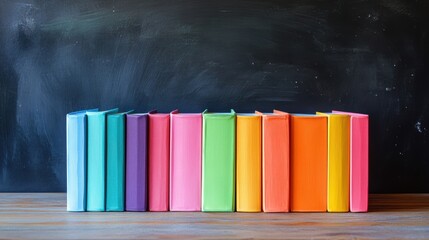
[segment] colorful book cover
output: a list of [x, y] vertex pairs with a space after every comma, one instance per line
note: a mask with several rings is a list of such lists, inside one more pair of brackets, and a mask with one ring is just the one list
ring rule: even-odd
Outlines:
[[169, 211], [169, 172], [170, 150], [170, 114], [156, 113], [149, 113], [149, 146], [148, 165], [149, 169], [148, 173], [149, 177], [148, 179], [149, 203], [149, 211]]
[[342, 114], [337, 114], [317, 112], [316, 114], [328, 117], [328, 212], [349, 212], [349, 188], [350, 184], [349, 177], [350, 179], [349, 169], [350, 123], [350, 116]]
[[275, 110], [273, 113], [264, 113], [256, 112], [262, 116], [262, 204], [264, 212], [289, 212], [290, 172], [290, 114]]
[[368, 212], [368, 146], [369, 116], [365, 114], [354, 113], [337, 111], [333, 111], [333, 113], [346, 114], [350, 116], [350, 185], [350, 212]]
[[208, 113], [206, 110], [203, 115], [203, 154], [202, 207], [202, 211], [216, 211], [229, 212], [235, 210], [235, 156], [236, 114], [232, 109], [230, 113]]
[[291, 114], [291, 126], [290, 130], [291, 136], [291, 164], [291, 180], [290, 203], [291, 211], [296, 212], [326, 212], [327, 208], [327, 151], [328, 147], [327, 136], [327, 116], [304, 114]]
[[141, 113], [139, 114], [127, 114], [126, 121], [126, 166], [125, 199], [125, 211], [147, 211], [147, 164], [148, 122], [148, 113]]
[[238, 212], [260, 212], [262, 209], [262, 132], [262, 125], [261, 116], [257, 114], [237, 114], [236, 119], [236, 197], [237, 203], [236, 207]]
[[107, 162], [106, 195], [106, 211], [124, 211], [125, 199], [125, 124], [126, 114], [131, 112], [112, 114], [107, 116]]
[[201, 211], [201, 137], [202, 117], [202, 113], [180, 113], [177, 111], [173, 111], [170, 115], [170, 196], [169, 194], [170, 199], [169, 203], [170, 211]]
[[76, 112], [68, 113], [66, 117], [66, 122], [67, 168], [67, 211], [86, 211], [86, 197], [87, 151], [87, 121], [86, 112], [94, 111], [98, 111], [98, 109], [93, 109], [89, 110], [85, 110]]
[[107, 116], [118, 112], [118, 108], [110, 110], [97, 112], [87, 112], [88, 130], [88, 139], [87, 176], [87, 211], [105, 211], [106, 207], [106, 203], [105, 199], [106, 193], [106, 138]]

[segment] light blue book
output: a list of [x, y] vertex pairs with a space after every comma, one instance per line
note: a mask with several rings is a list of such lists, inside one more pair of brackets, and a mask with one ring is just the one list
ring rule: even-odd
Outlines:
[[86, 177], [87, 155], [87, 123], [86, 112], [98, 111], [98, 109], [90, 109], [81, 111], [68, 113], [66, 117], [66, 129], [67, 173], [67, 211], [86, 211]]
[[125, 205], [125, 123], [126, 115], [132, 111], [107, 115], [107, 155], [106, 200], [106, 211], [124, 211]]
[[107, 115], [117, 113], [119, 109], [111, 109], [111, 110], [96, 112], [87, 112], [88, 130], [88, 155], [87, 194], [87, 211], [105, 211], [106, 207], [106, 156], [106, 137], [107, 119]]

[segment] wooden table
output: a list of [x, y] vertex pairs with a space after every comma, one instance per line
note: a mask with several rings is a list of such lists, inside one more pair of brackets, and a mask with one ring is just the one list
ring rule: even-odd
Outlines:
[[90, 239], [101, 238], [124, 239], [159, 238], [184, 238], [188, 239], [197, 238], [294, 238], [316, 239], [323, 238], [333, 239], [344, 238], [380, 238], [384, 239], [401, 238], [429, 239], [429, 194], [408, 194], [370, 195], [370, 213], [221, 213], [206, 213], [196, 212], [192, 213], [176, 212], [153, 213], [149, 212], [108, 212], [80, 212], [74, 213], [66, 212], [66, 198], [65, 193], [0, 193], [0, 239], [20, 238], [29, 239]]

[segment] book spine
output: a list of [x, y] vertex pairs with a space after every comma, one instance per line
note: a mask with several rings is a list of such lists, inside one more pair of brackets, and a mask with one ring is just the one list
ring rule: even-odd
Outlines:
[[106, 206], [106, 211], [124, 211], [125, 186], [125, 117], [124, 113], [119, 115], [109, 115], [107, 118], [107, 173]]
[[288, 115], [274, 117], [268, 116], [263, 116], [263, 138], [262, 142], [263, 150], [263, 208], [263, 212], [289, 212], [289, 197], [290, 185], [289, 181], [290, 175], [290, 167], [289, 126], [289, 115]]
[[148, 128], [147, 119], [147, 114], [142, 115], [132, 114], [128, 114], [126, 120], [126, 184], [125, 211], [147, 211], [147, 126]]
[[291, 194], [291, 211], [298, 212], [326, 212], [327, 208], [327, 121], [327, 117], [323, 116], [302, 117], [291, 115]]
[[88, 115], [88, 163], [87, 168], [88, 172], [87, 179], [87, 211], [105, 211], [105, 183], [106, 161], [106, 115], [101, 113], [94, 115]]
[[170, 140], [170, 118], [169, 114], [149, 114], [149, 153], [148, 162], [149, 172], [148, 170], [149, 178], [148, 185], [149, 197], [149, 211], [168, 211], [169, 207], [169, 162]]
[[350, 143], [349, 139], [350, 125], [350, 117], [347, 115], [329, 115], [328, 118], [328, 199], [327, 208], [328, 212], [349, 212], [349, 149]]
[[86, 134], [86, 118], [85, 113], [79, 116], [67, 115], [66, 123], [67, 155], [67, 211], [86, 211], [86, 206], [86, 156], [87, 143]]
[[221, 211], [226, 212], [235, 210], [235, 121], [236, 119], [235, 114], [227, 115], [208, 116], [211, 114], [204, 114], [203, 133], [203, 174], [202, 187], [203, 191], [202, 200], [202, 211]]
[[368, 117], [352, 117], [351, 124], [351, 150], [350, 155], [351, 159], [350, 163], [351, 165], [350, 178], [350, 208], [351, 212], [368, 212]]
[[238, 212], [260, 212], [262, 207], [262, 179], [261, 140], [261, 131], [262, 125], [260, 116], [243, 116], [237, 115], [237, 142], [236, 146], [237, 156], [236, 162], [237, 172], [237, 191], [236, 193], [237, 203], [236, 207]]
[[170, 211], [201, 211], [201, 123], [201, 114], [189, 115], [184, 116], [180, 114], [171, 114], [170, 157], [170, 199], [169, 203]]

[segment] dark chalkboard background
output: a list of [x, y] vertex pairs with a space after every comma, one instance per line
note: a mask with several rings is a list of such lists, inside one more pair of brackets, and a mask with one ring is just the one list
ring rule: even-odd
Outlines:
[[370, 113], [370, 191], [374, 193], [391, 192], [429, 192], [429, 1], [382, 0], [374, 1], [261, 0], [245, 1], [241, 0], [187, 1], [174, 0], [104, 1], [89, 0], [81, 1], [12, 1], [0, 0], [0, 191], [66, 191], [65, 118], [66, 112], [95, 107], [105, 109], [118, 106], [123, 110], [147, 111], [154, 108], [167, 112], [178, 107], [182, 111], [198, 112], [208, 108], [213, 111], [227, 111], [232, 107], [238, 112], [258, 110], [270, 111], [274, 108], [294, 112], [328, 111], [334, 109]]

